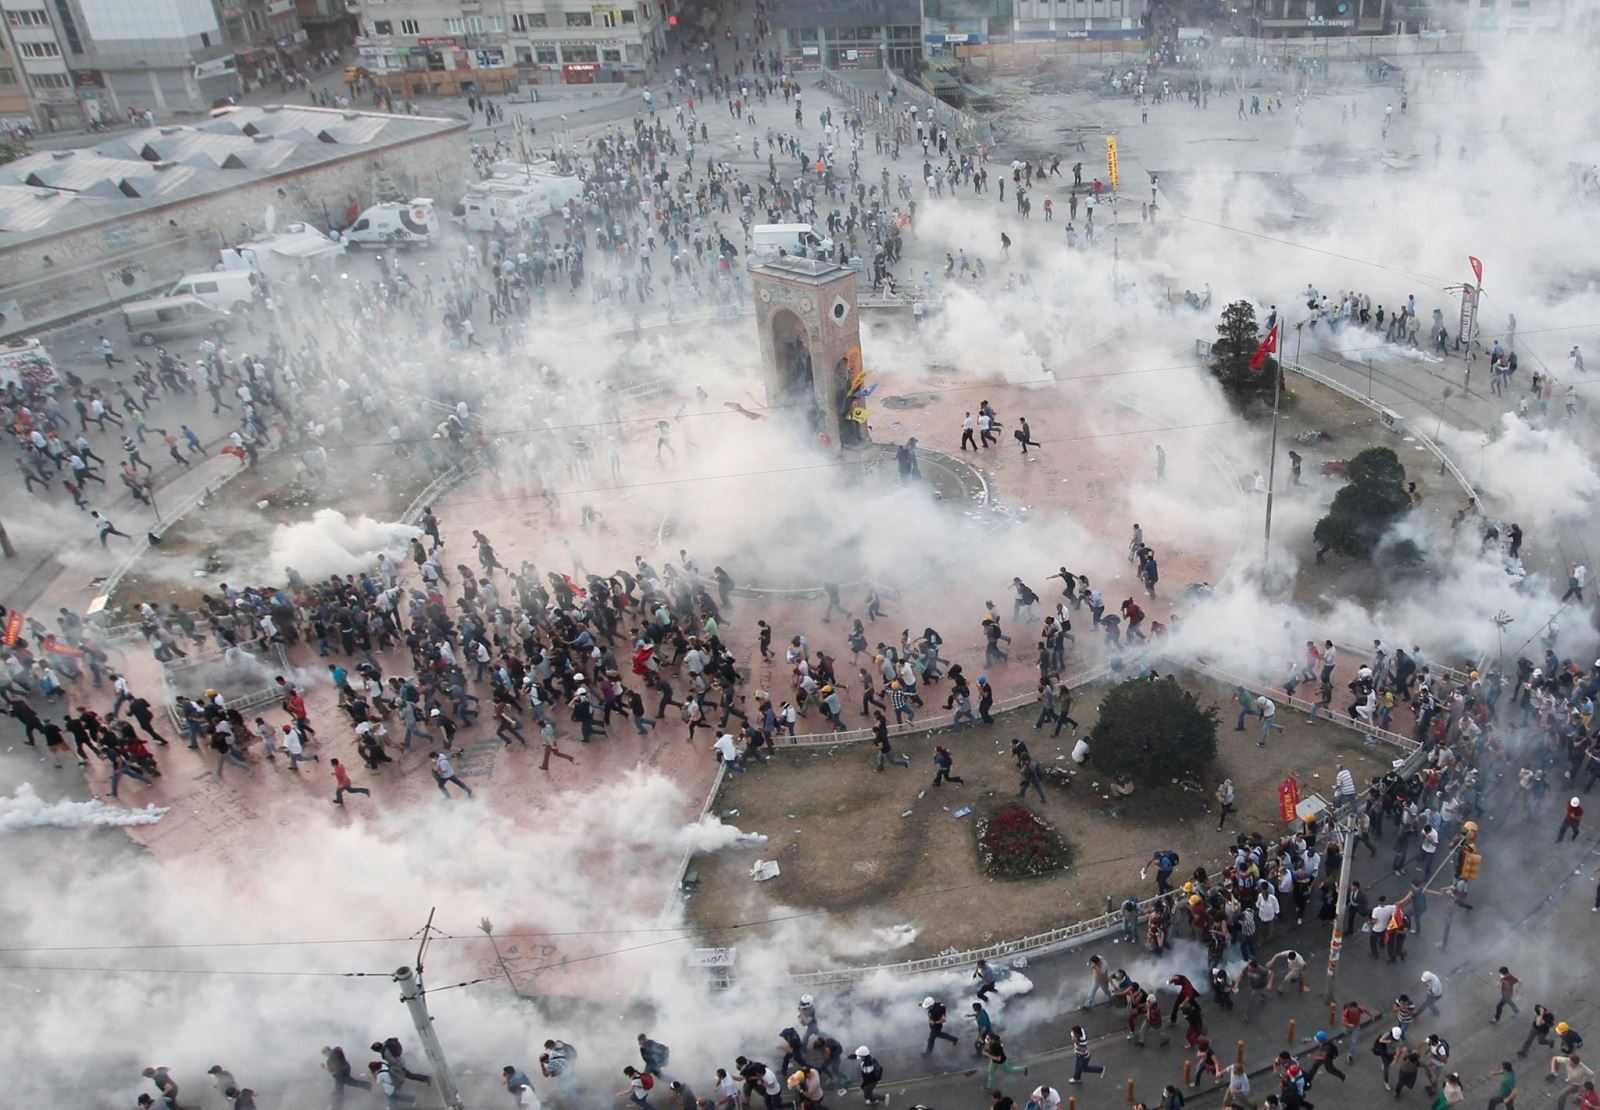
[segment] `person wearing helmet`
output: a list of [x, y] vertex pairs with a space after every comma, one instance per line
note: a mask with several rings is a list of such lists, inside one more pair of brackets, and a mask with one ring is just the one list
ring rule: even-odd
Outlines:
[[815, 1001], [813, 996], [809, 994], [804, 994], [799, 997], [797, 1008], [797, 1024], [808, 1038], [818, 1036], [818, 1026], [815, 1008]]
[[958, 1043], [958, 1038], [945, 1032], [943, 1027], [947, 1019], [947, 1011], [945, 1005], [931, 996], [927, 996], [920, 1003], [921, 1008], [925, 1011], [928, 1025], [928, 1038], [922, 1055], [927, 1056], [931, 1055], [937, 1041], [942, 1039], [954, 1044]]
[[1564, 816], [1559, 828], [1556, 843], [1561, 844], [1569, 829], [1575, 842], [1578, 838], [1583, 811], [1581, 800], [1578, 796], [1572, 796], [1566, 806]]
[[1381, 1059], [1384, 1085], [1386, 1090], [1392, 1090], [1391, 1081], [1391, 1068], [1401, 1052], [1405, 1050], [1404, 1034], [1401, 1026], [1395, 1025], [1380, 1034], [1374, 1043], [1372, 1053]]
[[1326, 1070], [1343, 1082], [1347, 1081], [1347, 1076], [1336, 1067], [1339, 1052], [1336, 1040], [1323, 1030], [1318, 1030], [1315, 1034], [1315, 1044], [1311, 1066], [1306, 1073], [1305, 1084], [1308, 1091], [1311, 1087], [1316, 1076], [1321, 1070]]
[[854, 1054], [860, 1069], [861, 1083], [863, 1098], [867, 1104], [886, 1102], [886, 1099], [875, 1095], [875, 1089], [885, 1076], [882, 1066], [872, 1055], [869, 1048], [864, 1045], [857, 1048]]
[[818, 702], [824, 715], [837, 731], [846, 731], [847, 727], [842, 717], [843, 703], [839, 694], [832, 684], [826, 684], [819, 688], [819, 697]]
[[1556, 1024], [1555, 1031], [1560, 1042], [1560, 1052], [1570, 1055], [1583, 1046], [1583, 1037], [1566, 1022], [1562, 1021]]

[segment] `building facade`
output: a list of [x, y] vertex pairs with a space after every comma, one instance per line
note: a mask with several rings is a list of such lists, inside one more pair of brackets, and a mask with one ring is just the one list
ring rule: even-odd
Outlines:
[[362, 64], [380, 84], [408, 92], [497, 91], [516, 84], [643, 83], [647, 68], [666, 47], [671, 0], [361, 0], [359, 50]]
[[307, 32], [309, 48], [316, 50], [342, 50], [351, 45], [360, 32], [361, 0], [296, 0], [301, 27]]
[[1252, 15], [1260, 36], [1274, 38], [1316, 37], [1361, 34], [1382, 34], [1389, 30], [1390, 0], [1256, 0]]
[[1148, 0], [1016, 0], [1016, 8], [1013, 41], [1136, 40], [1145, 36]]
[[785, 65], [805, 69], [873, 69], [887, 67], [902, 71], [913, 69], [922, 55], [921, 9], [918, 0], [788, 0], [771, 8], [770, 21], [777, 32]]
[[[5, 25], [2, 33], [8, 42], [0, 80], [0, 99], [4, 99], [7, 88], [14, 91], [8, 102], [42, 131], [78, 125], [84, 120], [72, 70], [75, 45], [79, 46], [75, 28], [62, 26], [60, 15], [52, 9], [47, 0], [0, 0], [0, 9]], [[0, 108], [0, 116], [11, 116], [12, 112]], [[74, 32], [70, 39], [65, 32], [70, 29]]]

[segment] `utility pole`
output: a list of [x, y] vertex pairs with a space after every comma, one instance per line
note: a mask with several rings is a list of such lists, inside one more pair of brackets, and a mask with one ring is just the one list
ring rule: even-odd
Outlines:
[[421, 981], [409, 966], [401, 966], [392, 976], [401, 989], [401, 1001], [405, 1003], [410, 1013], [427, 1057], [433, 1068], [433, 1080], [445, 1106], [455, 1110], [460, 1110], [463, 1105], [427, 1009]]
[[428, 1012], [422, 978], [425, 953], [433, 930], [432, 922], [435, 911], [431, 909], [428, 921], [423, 928], [416, 959], [416, 971], [408, 966], [400, 966], [391, 977], [401, 988], [401, 1000], [409, 1011], [426, 1055], [433, 1068], [433, 1079], [444, 1106], [452, 1110], [462, 1110], [463, 1105], [447, 1060], [434, 1028], [432, 1018]]
[[1344, 919], [1346, 915], [1353, 863], [1352, 855], [1358, 821], [1354, 805], [1348, 813], [1341, 814], [1336, 830], [1342, 834], [1341, 847], [1341, 868], [1336, 901], [1336, 911], [1333, 923], [1327, 966], [1327, 1002], [1330, 1007], [1337, 1006], [1336, 989], [1336, 978], [1342, 952]]

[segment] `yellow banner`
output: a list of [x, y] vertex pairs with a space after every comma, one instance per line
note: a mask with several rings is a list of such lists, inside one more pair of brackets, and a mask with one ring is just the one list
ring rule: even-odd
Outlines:
[[1106, 153], [1109, 184], [1113, 188], [1119, 187], [1119, 179], [1117, 143], [1114, 136], [1108, 135], [1106, 139]]

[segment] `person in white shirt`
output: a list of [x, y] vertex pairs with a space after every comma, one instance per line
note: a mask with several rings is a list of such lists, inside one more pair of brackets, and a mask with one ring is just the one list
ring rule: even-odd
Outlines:
[[1395, 910], [1386, 897], [1382, 897], [1370, 913], [1369, 920], [1370, 931], [1369, 938], [1369, 953], [1373, 959], [1378, 957], [1380, 948], [1385, 942], [1386, 932]]
[[724, 732], [712, 745], [720, 762], [732, 772], [741, 772], [745, 769], [742, 764], [741, 754], [736, 741], [732, 734]]
[[1032, 1092], [1030, 1099], [1039, 1110], [1058, 1110], [1062, 1103], [1059, 1092], [1045, 1085], [1041, 1085]]
[[1257, 746], [1265, 747], [1271, 731], [1275, 729], [1280, 733], [1285, 731], [1284, 726], [1279, 725], [1275, 720], [1276, 706], [1273, 700], [1263, 694], [1256, 698], [1256, 710], [1262, 721], [1262, 733]]
[[719, 1068], [716, 1072], [716, 1081], [714, 1089], [715, 1110], [738, 1110], [740, 1097], [740, 1084], [730, 1076], [725, 1069]]
[[1270, 942], [1274, 922], [1279, 915], [1281, 906], [1276, 894], [1268, 883], [1258, 884], [1259, 892], [1255, 906], [1258, 925], [1258, 939], [1261, 944]]

